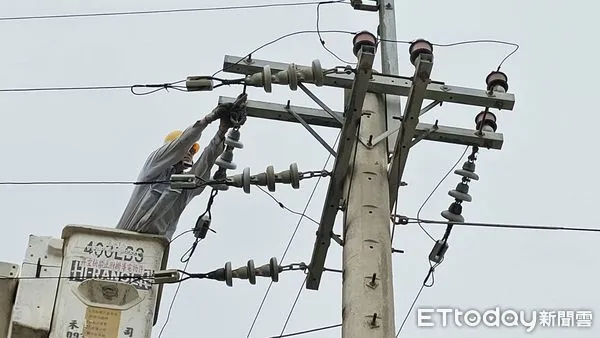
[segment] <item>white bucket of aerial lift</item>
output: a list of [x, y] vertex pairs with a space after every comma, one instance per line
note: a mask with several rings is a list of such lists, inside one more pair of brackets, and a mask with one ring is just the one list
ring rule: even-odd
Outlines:
[[18, 283], [19, 268], [17, 264], [6, 262], [0, 262], [0, 337], [5, 338], [7, 337], [9, 328], [10, 327], [12, 311], [15, 299]]
[[269, 93], [272, 92], [272, 84], [288, 84], [291, 90], [297, 90], [298, 84], [300, 82], [304, 82], [313, 83], [317, 86], [322, 86], [324, 83], [324, 72], [318, 59], [312, 61], [312, 67], [300, 66], [293, 63], [289, 64], [287, 70], [283, 70], [273, 74], [269, 65], [264, 66], [262, 72], [246, 76], [246, 84], [253, 86], [262, 86], [265, 91]]
[[69, 276], [60, 282], [58, 289], [52, 322], [51, 338], [93, 338], [150, 337], [152, 327], [156, 321], [162, 288], [143, 277], [151, 277], [155, 271], [162, 270], [166, 267], [168, 256], [168, 240], [162, 236], [141, 234], [122, 230], [76, 225], [70, 225], [63, 228], [64, 254], [60, 276]]
[[62, 261], [63, 240], [50, 237], [30, 235], [26, 252], [18, 279], [18, 285], [9, 325], [8, 336], [12, 338], [48, 337], [51, 327], [52, 315], [59, 282], [59, 278]]

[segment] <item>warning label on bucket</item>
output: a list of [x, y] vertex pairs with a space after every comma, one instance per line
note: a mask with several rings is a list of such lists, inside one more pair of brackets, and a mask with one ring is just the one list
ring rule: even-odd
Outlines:
[[84, 337], [89, 338], [118, 338], [120, 319], [121, 321], [121, 311], [116, 310], [92, 307], [88, 307], [86, 311], [85, 320]]

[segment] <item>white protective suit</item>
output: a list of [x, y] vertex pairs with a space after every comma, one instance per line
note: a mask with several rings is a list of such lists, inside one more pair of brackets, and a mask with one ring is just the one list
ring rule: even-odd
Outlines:
[[[162, 146], [150, 154], [138, 177], [138, 182], [147, 182], [166, 181], [167, 183], [142, 184], [135, 187], [131, 197], [117, 226], [120, 229], [143, 233], [163, 235], [170, 240], [175, 232], [180, 216], [187, 205], [193, 198], [203, 192], [205, 186], [194, 189], [171, 189], [169, 182], [170, 176], [175, 170], [173, 166], [182, 160], [194, 143], [198, 141], [209, 122], [204, 118], [189, 127], [176, 139]], [[220, 129], [203, 151], [189, 171], [202, 179], [209, 180], [211, 175], [211, 169], [217, 158], [224, 151], [224, 132]]]

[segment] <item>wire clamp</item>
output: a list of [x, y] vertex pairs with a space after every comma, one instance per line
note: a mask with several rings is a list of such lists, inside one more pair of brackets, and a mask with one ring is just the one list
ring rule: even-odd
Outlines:
[[394, 225], [404, 225], [408, 224], [409, 220], [407, 216], [393, 214], [392, 216], [391, 214], [391, 220]]

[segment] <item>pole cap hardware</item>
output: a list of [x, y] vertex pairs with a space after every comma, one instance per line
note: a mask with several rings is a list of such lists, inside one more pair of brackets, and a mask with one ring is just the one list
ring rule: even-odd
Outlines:
[[428, 41], [424, 39], [417, 39], [410, 44], [409, 48], [410, 60], [412, 64], [416, 66], [416, 61], [420, 54], [424, 54], [433, 55], [433, 45]]
[[491, 132], [496, 132], [497, 128], [497, 120], [496, 115], [488, 111], [482, 111], [477, 115], [475, 119], [476, 125], [476, 129], [479, 130]]
[[358, 53], [361, 48], [365, 45], [369, 46], [376, 47], [377, 43], [377, 37], [373, 34], [367, 31], [361, 31], [356, 34], [353, 39], [353, 51], [354, 55], [358, 57]]
[[499, 86], [503, 88], [505, 93], [506, 92], [507, 92], [509, 87], [508, 86], [508, 78], [506, 74], [500, 71], [492, 71], [486, 78], [487, 90], [489, 91], [493, 91], [496, 86]]

